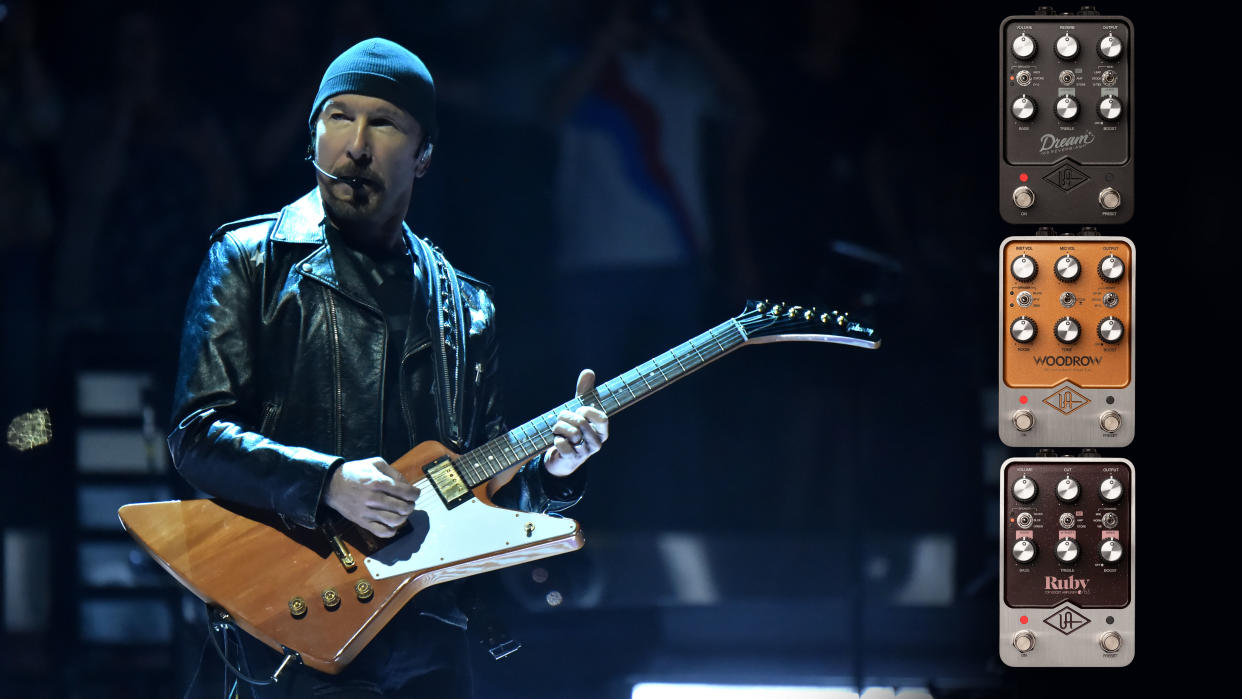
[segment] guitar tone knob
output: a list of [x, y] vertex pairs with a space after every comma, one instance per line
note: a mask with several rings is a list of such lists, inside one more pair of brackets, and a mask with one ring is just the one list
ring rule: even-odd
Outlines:
[[374, 592], [373, 586], [366, 580], [360, 580], [355, 583], [354, 590], [358, 600], [364, 602], [372, 599]]
[[291, 615], [295, 618], [300, 618], [306, 615], [308, 607], [304, 599], [298, 595], [289, 600], [288, 607]]
[[321, 599], [325, 607], [330, 610], [339, 607], [342, 600], [334, 588], [327, 588], [321, 592]]

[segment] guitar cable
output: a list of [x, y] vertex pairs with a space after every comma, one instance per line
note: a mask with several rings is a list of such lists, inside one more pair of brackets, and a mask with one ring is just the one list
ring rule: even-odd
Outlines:
[[[226, 685], [230, 673], [239, 680], [255, 686], [268, 686], [276, 684], [292, 660], [301, 663], [300, 654], [284, 646], [284, 656], [278, 666], [268, 679], [260, 679], [248, 675], [248, 667], [244, 670], [228, 658], [229, 633], [235, 634], [234, 642], [239, 651], [244, 652], [238, 630], [226, 613], [214, 608], [209, 611], [212, 618], [208, 623], [208, 638], [225, 666]], [[216, 636], [217, 632], [224, 638], [224, 646]], [[232, 690], [225, 696], [231, 696]], [[240, 661], [244, 663], [244, 656]]]

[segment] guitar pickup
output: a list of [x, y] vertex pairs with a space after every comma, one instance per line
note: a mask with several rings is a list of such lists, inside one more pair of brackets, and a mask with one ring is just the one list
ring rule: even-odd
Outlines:
[[451, 509], [472, 498], [472, 493], [449, 458], [443, 456], [442, 458], [426, 466], [424, 472], [436, 491], [444, 502], [447, 509]]

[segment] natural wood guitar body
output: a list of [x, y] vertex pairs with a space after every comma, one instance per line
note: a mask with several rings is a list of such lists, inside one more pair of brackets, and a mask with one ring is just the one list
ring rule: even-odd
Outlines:
[[[476, 548], [462, 553], [464, 558], [443, 564], [436, 563], [406, 574], [383, 578], [372, 577], [364, 560], [375, 548], [358, 531], [340, 532], [357, 567], [348, 572], [321, 531], [286, 526], [277, 515], [208, 499], [126, 505], [118, 513], [125, 528], [175, 579], [204, 601], [228, 611], [241, 628], [278, 651], [284, 645], [300, 653], [303, 664], [332, 675], [341, 671], [417, 592], [435, 584], [579, 549], [585, 542], [575, 522], [558, 518], [567, 534], [532, 541], [507, 534], [498, 536], [496, 549], [479, 554]], [[528, 521], [549, 516], [498, 509], [486, 499], [486, 483], [472, 491], [480, 502], [448, 510], [422, 475], [422, 466], [446, 455], [457, 457], [438, 442], [423, 442], [397, 461], [393, 466], [420, 489], [418, 511], [427, 513], [429, 528], [451, 549], [455, 528], [462, 529], [466, 510], [473, 509], [472, 524], [482, 515], [506, 523], [511, 531], [521, 532]], [[362, 579], [371, 585], [374, 595], [367, 601], [359, 600], [354, 587]], [[308, 609], [305, 614], [295, 618], [289, 604], [293, 597], [302, 597]], [[326, 608], [321, 595], [330, 588], [341, 598], [335, 609]]]

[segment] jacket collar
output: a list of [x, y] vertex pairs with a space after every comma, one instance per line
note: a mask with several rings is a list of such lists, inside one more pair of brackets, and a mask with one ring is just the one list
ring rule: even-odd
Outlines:
[[[365, 282], [358, 275], [353, 264], [337, 264], [325, 230], [328, 223], [318, 187], [284, 208], [269, 236], [272, 241], [320, 246], [295, 265], [295, 270], [321, 282], [363, 305], [379, 312], [379, 307]], [[433, 299], [431, 252], [423, 242], [414, 236], [408, 225], [402, 222], [407, 245], [421, 267], [422, 288], [416, 291], [427, 294], [426, 298]], [[346, 254], [343, 250], [336, 254]]]

